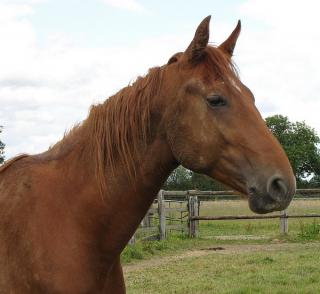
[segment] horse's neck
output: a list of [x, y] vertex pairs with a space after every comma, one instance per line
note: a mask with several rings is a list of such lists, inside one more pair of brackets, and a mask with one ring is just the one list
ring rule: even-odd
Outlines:
[[[130, 181], [126, 176], [121, 175], [121, 170], [116, 176], [117, 180], [113, 184], [111, 188], [112, 192], [106, 195], [106, 203], [108, 207], [106, 212], [109, 232], [105, 232], [105, 243], [109, 250], [122, 250], [127, 243], [149, 208], [153, 201], [157, 193], [171, 172], [178, 165], [173, 157], [170, 148], [164, 140], [158, 138], [153, 141], [146, 149], [141, 157], [143, 159], [138, 162], [140, 165], [139, 170], [134, 180]], [[110, 236], [115, 240], [116, 248], [110, 247]]]
[[[115, 159], [115, 167], [113, 171], [109, 171], [106, 167], [106, 179], [107, 191], [102, 195], [100, 194], [99, 185], [95, 175], [95, 169], [94, 156], [86, 151], [83, 145], [90, 145], [84, 140], [80, 139], [66, 155], [60, 159], [60, 165], [63, 173], [67, 175], [70, 190], [68, 192], [79, 209], [79, 213], [86, 214], [86, 219], [92, 220], [91, 224], [94, 225], [94, 219], [96, 219], [96, 228], [88, 227], [87, 231], [98, 232], [99, 238], [105, 237], [104, 243], [107, 251], [113, 251], [121, 250], [125, 245], [145, 214], [162, 185], [171, 172], [177, 165], [170, 148], [163, 136], [154, 133], [153, 139], [149, 141], [148, 145], [137, 155], [136, 163], [138, 168], [135, 178], [129, 177], [125, 168], [122, 164], [120, 159]], [[80, 128], [76, 136], [87, 138]], [[59, 150], [51, 150], [57, 159]], [[115, 241], [110, 243], [110, 239]]]

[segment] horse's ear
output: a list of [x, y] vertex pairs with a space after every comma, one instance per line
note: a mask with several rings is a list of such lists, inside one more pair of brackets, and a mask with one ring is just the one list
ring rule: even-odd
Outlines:
[[219, 48], [229, 55], [232, 56], [238, 38], [241, 30], [241, 21], [239, 20], [236, 27], [229, 37], [219, 46]]
[[203, 56], [204, 50], [206, 47], [208, 43], [209, 37], [209, 25], [211, 17], [209, 14], [201, 23], [200, 23], [195, 33], [195, 35], [192, 41], [184, 53], [184, 55], [186, 58], [188, 62], [195, 63]]

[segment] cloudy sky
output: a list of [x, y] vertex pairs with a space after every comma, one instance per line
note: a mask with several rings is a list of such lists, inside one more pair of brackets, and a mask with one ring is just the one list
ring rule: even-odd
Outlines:
[[218, 45], [231, 33], [239, 18], [242, 22], [242, 30], [235, 53], [235, 61], [239, 68], [242, 81], [248, 85], [255, 94], [258, 107], [264, 116], [275, 114], [287, 115], [292, 120], [304, 120], [320, 133], [320, 64], [318, 56], [320, 52], [320, 22], [318, 1], [270, 0], [232, 0], [228, 1], [206, 0], [173, 0], [169, 1], [143, 0], [0, 0], [0, 124], [5, 127], [0, 139], [6, 144], [6, 158], [23, 152], [36, 153], [43, 151], [62, 137], [63, 133], [76, 123], [85, 119], [90, 105], [104, 100], [153, 66], [164, 64], [173, 53], [184, 50], [191, 40], [198, 23], [207, 15], [212, 14], [210, 41]]

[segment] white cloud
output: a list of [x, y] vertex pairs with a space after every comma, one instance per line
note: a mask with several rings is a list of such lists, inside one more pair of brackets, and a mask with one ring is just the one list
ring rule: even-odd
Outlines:
[[128, 10], [138, 12], [146, 12], [147, 10], [144, 6], [135, 0], [100, 0], [104, 3], [111, 6], [116, 8]]
[[[304, 120], [320, 132], [320, 119], [316, 110], [320, 108], [320, 101], [319, 96], [320, 84], [319, 80], [320, 74], [319, 60], [320, 44], [320, 21], [318, 17], [318, 6], [317, 1], [291, 1], [285, 0], [281, 1], [273, 0], [265, 1], [249, 0], [239, 7], [243, 22], [243, 28], [236, 53], [236, 57], [243, 79], [256, 94], [257, 102], [265, 115], [280, 113], [288, 116], [293, 120]], [[264, 108], [269, 102], [273, 103], [271, 109]]]
[[[113, 47], [103, 48], [86, 48], [75, 46], [72, 41], [60, 34], [55, 34], [48, 37], [45, 43], [39, 46], [37, 40], [37, 33], [29, 21], [24, 17], [33, 11], [33, 5], [28, 5], [23, 15], [20, 9], [10, 4], [9, 7], [15, 16], [5, 20], [0, 28], [0, 40], [5, 40], [0, 48], [0, 124], [4, 126], [1, 140], [7, 144], [6, 151], [7, 158], [21, 152], [36, 153], [43, 151], [62, 137], [66, 129], [70, 128], [76, 123], [85, 119], [89, 108], [92, 103], [102, 101], [137, 77], [138, 74], [145, 74], [149, 67], [165, 63], [176, 48], [181, 48], [180, 41], [170, 36], [142, 41], [134, 46], [122, 48]], [[171, 43], [170, 49], [166, 44]]]

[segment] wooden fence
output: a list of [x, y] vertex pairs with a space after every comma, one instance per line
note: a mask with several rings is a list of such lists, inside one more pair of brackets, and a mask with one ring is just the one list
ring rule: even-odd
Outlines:
[[[278, 218], [280, 221], [280, 233], [284, 234], [288, 233], [288, 218], [319, 218], [320, 214], [288, 215], [287, 211], [282, 211], [278, 214], [266, 215], [236, 215], [214, 216], [203, 216], [199, 215], [201, 201], [217, 201], [221, 199], [239, 199], [239, 194], [233, 191], [168, 191], [160, 190], [154, 203], [147, 213], [139, 228], [132, 238], [129, 243], [134, 243], [137, 235], [142, 235], [141, 239], [157, 239], [164, 240], [167, 236], [169, 230], [177, 230], [186, 233], [192, 238], [198, 236], [199, 228], [199, 221], [210, 221], [248, 219], [274, 219]], [[298, 189], [294, 199], [320, 199], [320, 189]], [[180, 214], [180, 217], [174, 216], [170, 216], [170, 213]]]

